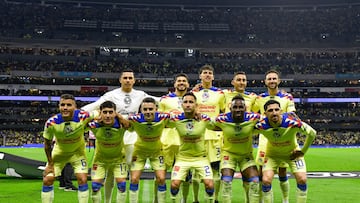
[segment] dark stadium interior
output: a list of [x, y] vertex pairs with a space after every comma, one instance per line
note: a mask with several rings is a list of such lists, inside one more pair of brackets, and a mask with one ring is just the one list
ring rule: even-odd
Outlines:
[[[57, 111], [57, 101], [50, 99], [63, 93], [70, 93], [80, 97], [95, 97], [119, 86], [118, 78], [120, 71], [131, 67], [136, 73], [136, 86], [151, 94], [159, 96], [166, 94], [172, 86], [174, 75], [181, 72], [189, 74], [191, 86], [198, 82], [198, 70], [201, 65], [208, 63], [215, 67], [215, 85], [222, 88], [231, 88], [230, 81], [235, 71], [246, 71], [248, 79], [248, 90], [257, 93], [265, 91], [263, 78], [266, 71], [270, 69], [279, 70], [282, 79], [281, 88], [292, 94], [296, 100], [297, 112], [301, 118], [311, 124], [319, 133], [314, 145], [360, 145], [359, 121], [360, 117], [360, 0], [320, 0], [266, 1], [262, 0], [248, 1], [222, 0], [220, 5], [217, 0], [203, 1], [189, 1], [139, 0], [117, 1], [113, 0], [89, 2], [44, 0], [40, 1], [2, 0], [0, 4], [0, 98], [5, 98], [0, 100], [0, 146], [20, 146], [24, 144], [43, 142], [40, 132], [46, 119]], [[5, 96], [49, 96], [49, 101], [23, 101], [11, 99]], [[88, 102], [79, 100], [79, 107]]]

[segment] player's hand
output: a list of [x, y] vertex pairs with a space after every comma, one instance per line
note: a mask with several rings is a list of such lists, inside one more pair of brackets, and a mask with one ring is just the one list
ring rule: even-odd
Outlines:
[[290, 159], [293, 160], [297, 159], [297, 158], [305, 156], [304, 155], [304, 153], [300, 150], [294, 150], [290, 156]]
[[118, 116], [119, 121], [124, 128], [128, 129], [130, 126], [130, 122], [121, 115], [122, 114], [117, 113], [117, 118]]
[[202, 84], [200, 83], [198, 84], [196, 84], [192, 89], [192, 91], [200, 91], [201, 87], [202, 89]]
[[202, 114], [198, 112], [195, 112], [195, 114], [194, 118], [196, 121], [200, 121], [201, 120], [201, 116]]
[[43, 177], [46, 177], [48, 174], [53, 173], [54, 175], [54, 166], [52, 165], [47, 165], [45, 168], [44, 172], [43, 173]]

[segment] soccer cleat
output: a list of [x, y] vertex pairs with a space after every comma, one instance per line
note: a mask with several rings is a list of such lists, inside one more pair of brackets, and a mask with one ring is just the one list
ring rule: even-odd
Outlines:
[[71, 187], [67, 187], [63, 190], [66, 191], [78, 191], [78, 188], [74, 186], [69, 186]]
[[65, 186], [59, 186], [59, 189], [65, 189]]

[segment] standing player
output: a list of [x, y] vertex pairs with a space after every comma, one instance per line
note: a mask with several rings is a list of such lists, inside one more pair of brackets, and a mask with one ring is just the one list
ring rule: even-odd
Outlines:
[[167, 124], [170, 117], [169, 113], [161, 113], [157, 111], [157, 105], [155, 99], [148, 97], [143, 100], [141, 106], [141, 113], [132, 115], [129, 116], [130, 126], [129, 131], [134, 131], [138, 134], [138, 138], [135, 144], [132, 160], [131, 169], [130, 199], [131, 203], [138, 203], [139, 183], [141, 174], [147, 159], [149, 159], [151, 165], [155, 172], [156, 180], [158, 186], [157, 191], [158, 203], [166, 203], [166, 184], [165, 180], [166, 176], [166, 169], [164, 157], [162, 151], [162, 145], [160, 138], [163, 130]]
[[117, 185], [118, 190], [117, 191], [116, 202], [119, 203], [126, 202], [126, 188], [127, 168], [127, 164], [123, 162], [124, 156], [122, 152], [123, 148], [123, 140], [125, 129], [123, 125], [117, 117], [116, 106], [112, 101], [106, 101], [100, 105], [100, 120], [95, 120], [89, 123], [89, 127], [95, 136], [96, 138], [96, 146], [94, 156], [94, 161], [91, 172], [92, 184], [92, 199], [94, 203], [101, 203], [101, 189], [105, 177], [106, 171], [111, 171], [114, 175]]
[[[265, 84], [267, 88], [267, 92], [260, 94], [257, 98], [255, 102], [254, 108], [254, 112], [259, 112], [263, 115], [265, 112], [264, 105], [268, 100], [273, 99], [278, 101], [282, 105], [280, 105], [283, 112], [295, 112], [295, 106], [292, 94], [281, 92], [279, 89], [280, 80], [278, 71], [273, 70], [269, 70], [265, 75]], [[282, 194], [283, 203], [287, 203], [289, 200], [289, 190], [290, 188], [287, 175], [286, 170], [287, 165], [285, 164], [280, 166], [278, 172]], [[267, 140], [264, 136], [260, 134], [259, 137], [259, 144], [256, 159], [257, 163], [259, 166], [260, 178], [262, 171], [262, 166], [264, 161], [264, 157], [266, 156], [265, 151]]]
[[169, 127], [175, 127], [180, 137], [180, 142], [181, 142], [178, 155], [176, 156], [176, 160], [172, 170], [171, 181], [171, 198], [173, 202], [180, 203], [179, 189], [181, 184], [185, 179], [189, 171], [193, 169], [195, 172], [204, 183], [206, 192], [206, 202], [214, 202], [214, 187], [211, 166], [207, 155], [207, 151], [205, 145], [205, 132], [207, 128], [212, 128], [210, 117], [202, 114], [200, 119], [195, 119], [197, 106], [196, 97], [193, 93], [186, 93], [183, 97], [182, 107], [184, 112], [177, 115], [173, 115], [169, 124]]
[[[88, 111], [98, 110], [101, 104], [106, 101], [111, 101], [115, 103], [117, 108], [117, 112], [126, 118], [130, 114], [137, 113], [141, 103], [144, 98], [149, 97], [144, 91], [133, 89], [135, 83], [135, 79], [134, 72], [130, 69], [125, 69], [120, 75], [119, 80], [121, 87], [113, 90], [106, 93], [102, 96], [97, 101], [87, 105], [81, 109]], [[136, 141], [137, 136], [135, 132], [125, 131], [124, 141], [126, 154], [126, 162], [131, 165], [132, 153], [134, 144]], [[112, 189], [114, 185], [114, 178], [112, 172], [107, 173], [107, 177], [105, 183], [105, 203], [111, 203]]]
[[[53, 184], [56, 177], [60, 175], [63, 168], [68, 162], [74, 167], [74, 171], [78, 182], [78, 200], [80, 203], [84, 203], [88, 202], [89, 194], [87, 180], [88, 167], [85, 152], [85, 145], [84, 134], [86, 125], [94, 118], [88, 112], [77, 110], [74, 96], [69, 94], [64, 94], [60, 96], [59, 107], [60, 113], [49, 118], [45, 124], [43, 136], [44, 136], [44, 147], [47, 158], [47, 165], [44, 172], [43, 185], [41, 195], [42, 202], [45, 203], [53, 202], [54, 196]], [[55, 142], [53, 150], [52, 148], [52, 144], [55, 137]]]
[[[235, 73], [231, 82], [232, 86], [233, 84], [233, 89], [229, 89], [223, 90], [225, 97], [225, 101], [226, 105], [225, 112], [229, 112], [230, 111], [230, 107], [232, 103], [232, 98], [237, 95], [240, 94], [245, 100], [246, 110], [247, 112], [251, 112], [255, 103], [257, 96], [256, 94], [251, 92], [245, 91], [247, 86], [247, 77], [245, 72], [241, 71]], [[249, 190], [249, 182], [245, 179], [243, 179], [243, 186], [245, 193], [245, 202], [247, 203], [249, 202], [248, 198]]]
[[245, 72], [241, 71], [235, 73], [231, 82], [232, 86], [233, 84], [233, 89], [229, 89], [223, 90], [225, 97], [225, 101], [226, 105], [225, 108], [225, 112], [229, 112], [233, 97], [239, 94], [243, 95], [242, 96], [245, 100], [246, 107], [246, 111], [250, 112], [252, 111], [252, 107], [255, 103], [255, 102], [257, 95], [254, 93], [245, 91], [245, 90], [247, 86], [247, 78]]
[[[180, 114], [183, 110], [182, 109], [182, 98], [187, 91], [190, 85], [189, 84], [188, 77], [185, 73], [180, 73], [175, 76], [175, 80], [174, 85], [175, 91], [168, 94], [162, 97], [161, 98], [159, 104], [159, 112], [168, 112], [172, 115], [176, 114]], [[173, 164], [175, 160], [175, 157], [178, 152], [180, 143], [180, 139], [176, 129], [172, 128], [165, 128], [162, 135], [161, 139], [163, 146], [163, 152], [165, 157], [165, 161], [167, 169], [172, 168]], [[185, 203], [188, 195], [189, 187], [189, 181], [185, 181], [182, 185], [183, 190], [182, 191], [183, 197]]]
[[[307, 199], [306, 166], [304, 158], [304, 155], [315, 138], [317, 132], [311, 127], [303, 122], [293, 113], [284, 113], [282, 114], [280, 101], [270, 100], [264, 104], [264, 108], [266, 117], [257, 123], [255, 127], [262, 134], [267, 138], [266, 154], [262, 170], [263, 170], [262, 188], [264, 203], [273, 203], [273, 195], [271, 183], [275, 172], [280, 165], [284, 162], [288, 164], [297, 182], [296, 202], [305, 203]], [[295, 138], [298, 133], [306, 136], [306, 140], [301, 150]]]
[[225, 113], [218, 116], [215, 121], [215, 125], [219, 127], [223, 130], [223, 145], [221, 151], [221, 162], [222, 186], [222, 195], [224, 203], [231, 203], [232, 193], [232, 182], [235, 171], [238, 165], [243, 176], [243, 181], [247, 182], [248, 186], [246, 192], [246, 201], [253, 203], [259, 203], [259, 179], [257, 167], [253, 157], [252, 137], [255, 124], [260, 120], [260, 114], [254, 113], [246, 112], [246, 106], [245, 99], [240, 94], [232, 98], [230, 109], [230, 112]]
[[[194, 90], [193, 92], [196, 97], [200, 99], [197, 100], [198, 106], [198, 112], [204, 114], [208, 115], [209, 117], [214, 119], [220, 112], [224, 112], [225, 108], [225, 98], [224, 94], [222, 90], [212, 85], [214, 78], [214, 68], [210, 65], [205, 65], [200, 68], [199, 75], [201, 82], [198, 89]], [[215, 202], [219, 201], [218, 200], [218, 195], [220, 187], [220, 159], [221, 137], [221, 132], [218, 131], [206, 130], [205, 137], [205, 141], [207, 148], [209, 159], [211, 163], [212, 170], [214, 178], [215, 192]], [[198, 202], [198, 187], [199, 183], [197, 178], [193, 176], [194, 202]], [[196, 174], [193, 175], [196, 176]]]

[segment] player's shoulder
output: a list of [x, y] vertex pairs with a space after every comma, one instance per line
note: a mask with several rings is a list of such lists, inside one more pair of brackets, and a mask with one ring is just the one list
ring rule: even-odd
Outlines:
[[170, 120], [173, 121], [177, 121], [185, 119], [185, 116], [183, 111], [182, 113], [178, 114], [171, 114], [170, 116]]
[[205, 114], [201, 114], [200, 120], [205, 121], [210, 121], [211, 120], [210, 116], [209, 116]]
[[243, 91], [245, 92], [243, 94], [247, 96], [256, 98], [258, 95], [256, 93], [247, 91]]
[[45, 123], [45, 125], [48, 129], [48, 127], [56, 125], [61, 123], [62, 122], [62, 118], [60, 113], [58, 114], [56, 114], [52, 116], [49, 118], [48, 119]]
[[142, 118], [143, 117], [141, 113], [135, 113], [133, 114], [129, 114], [128, 119], [128, 120], [133, 121], [140, 121]]
[[262, 118], [256, 123], [255, 128], [261, 130], [266, 130], [272, 128], [272, 127], [269, 122], [267, 117], [263, 117], [265, 118]]
[[208, 90], [218, 93], [223, 94], [224, 94], [223, 90], [220, 88], [213, 86]]
[[253, 112], [245, 112], [244, 115], [245, 120], [248, 121], [256, 121], [261, 119], [261, 115], [259, 113]]
[[100, 124], [96, 121], [94, 120], [88, 123], [89, 128], [93, 129], [101, 127], [100, 126]]
[[74, 112], [74, 116], [77, 116], [75, 117], [74, 117], [74, 121], [82, 121], [90, 117], [90, 113], [88, 111], [80, 110], [75, 110]]
[[283, 127], [301, 127], [302, 125], [302, 121], [292, 112], [288, 112], [290, 113], [283, 113], [283, 124], [282, 122]]
[[176, 98], [177, 96], [175, 93], [171, 92], [171, 93], [164, 95], [160, 97], [160, 102], [164, 100], [172, 98]]
[[218, 115], [215, 119], [216, 122], [220, 122], [220, 123], [224, 122], [228, 122], [231, 118], [231, 112], [226, 112], [228, 113], [222, 113]]
[[170, 118], [170, 113], [166, 112], [157, 112], [157, 114], [156, 114], [159, 119], [161, 120]]
[[270, 96], [268, 92], [265, 92], [261, 93], [257, 95], [257, 99], [262, 99], [267, 97]]

